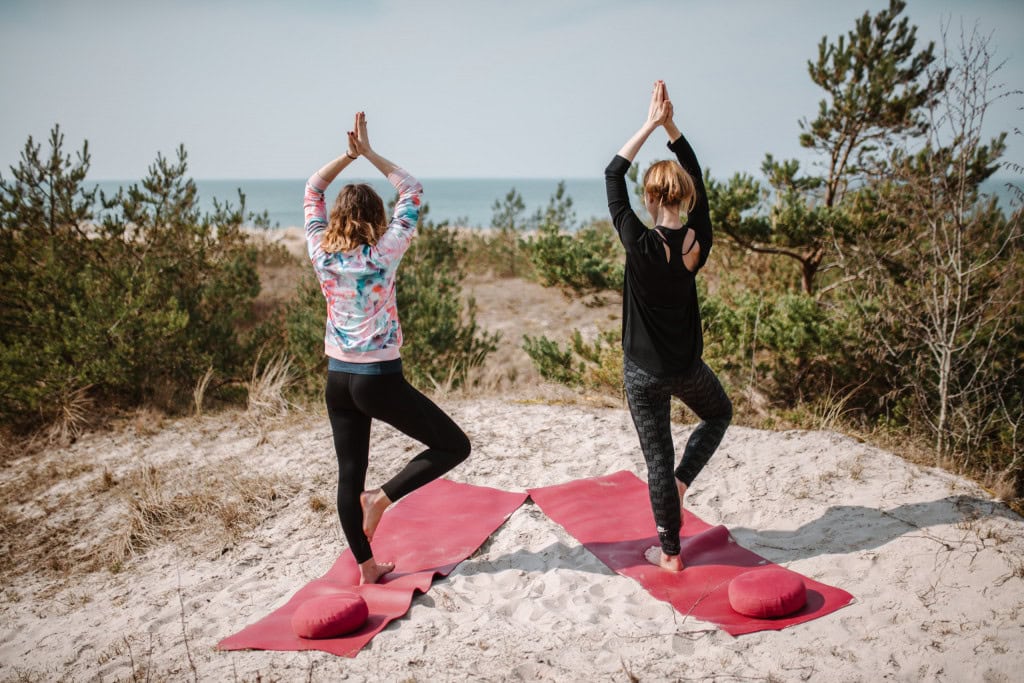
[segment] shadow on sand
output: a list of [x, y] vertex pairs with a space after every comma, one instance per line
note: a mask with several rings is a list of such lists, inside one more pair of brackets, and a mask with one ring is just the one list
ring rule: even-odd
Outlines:
[[827, 554], [841, 554], [878, 548], [904, 535], [922, 535], [951, 549], [960, 540], [940, 538], [927, 532], [929, 527], [969, 522], [985, 518], [1000, 517], [1019, 522], [1024, 520], [1003, 504], [970, 496], [958, 495], [927, 502], [905, 504], [886, 510], [862, 506], [846, 505], [829, 507], [821, 517], [792, 530], [760, 530], [741, 527], [732, 528], [731, 533], [740, 544], [756, 552], [766, 549], [772, 549], [767, 554], [771, 560], [781, 563]]

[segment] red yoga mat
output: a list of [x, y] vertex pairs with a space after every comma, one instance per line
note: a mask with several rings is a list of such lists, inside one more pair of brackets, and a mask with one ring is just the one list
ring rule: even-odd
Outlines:
[[[325, 575], [302, 588], [281, 608], [218, 644], [220, 650], [256, 649], [293, 651], [315, 649], [341, 656], [353, 656], [391, 621], [406, 614], [415, 591], [426, 592], [436, 576], [445, 576], [479, 547], [526, 499], [526, 493], [513, 493], [439, 479], [410, 494], [385, 513], [376, 531], [373, 543], [374, 556], [383, 561], [395, 561], [396, 569], [376, 585], [358, 586], [358, 567], [350, 550], [346, 550]], [[369, 619], [359, 631], [337, 638], [309, 640], [295, 636], [290, 621], [298, 606], [309, 598], [354, 591], [363, 597], [369, 608]]]
[[763, 558], [737, 544], [724, 526], [711, 526], [686, 510], [682, 530], [681, 553], [685, 568], [681, 573], [668, 572], [648, 563], [642, 555], [647, 548], [660, 545], [657, 537], [646, 483], [630, 472], [623, 471], [606, 476], [579, 480], [555, 486], [529, 490], [530, 496], [551, 519], [562, 526], [611, 569], [638, 582], [654, 597], [669, 603], [682, 614], [714, 623], [733, 636], [764, 630], [778, 630], [826, 615], [848, 604], [853, 599], [849, 593], [804, 577], [808, 602], [799, 612], [782, 618], [761, 619], [744, 616], [731, 609], [727, 592], [729, 583], [733, 578], [754, 568], [775, 566]]

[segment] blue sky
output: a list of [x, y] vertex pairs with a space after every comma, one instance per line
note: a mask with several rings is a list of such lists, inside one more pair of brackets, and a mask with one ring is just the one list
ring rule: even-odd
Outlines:
[[[5, 100], [0, 112], [0, 167], [5, 177], [29, 134], [40, 140], [59, 121], [72, 148], [88, 138], [93, 156], [92, 179], [132, 179], [142, 176], [158, 151], [169, 153], [181, 142], [189, 149], [191, 174], [198, 178], [299, 178], [343, 151], [344, 134], [356, 109], [366, 110], [375, 148], [422, 177], [599, 177], [608, 159], [644, 119], [652, 80], [666, 79], [680, 125], [714, 176], [758, 170], [765, 153], [811, 160], [798, 144], [798, 119], [814, 116], [821, 95], [805, 70], [823, 34], [833, 37], [852, 29], [857, 16], [887, 6], [887, 1], [726, 0], [722, 2], [562, 0], [408, 2], [369, 0], [327, 2], [90, 0], [0, 0], [0, 78]], [[907, 14], [924, 41], [938, 39], [942, 19], [980, 23], [1006, 64], [1000, 76], [1009, 88], [1024, 88], [1024, 4], [1013, 0], [909, 0]], [[990, 132], [1023, 127], [1022, 98], [1004, 100], [989, 113]], [[1008, 159], [1024, 165], [1024, 135], [1010, 135]], [[660, 133], [638, 157], [642, 162], [665, 155]]]

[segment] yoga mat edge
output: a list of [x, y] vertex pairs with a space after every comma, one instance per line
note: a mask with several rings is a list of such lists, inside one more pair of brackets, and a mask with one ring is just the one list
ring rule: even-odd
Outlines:
[[[299, 589], [284, 605], [239, 632], [220, 641], [217, 648], [221, 650], [271, 650], [286, 651], [319, 650], [342, 656], [354, 656], [389, 623], [407, 612], [416, 593], [426, 593], [436, 576], [445, 576], [477, 550], [526, 500], [527, 493], [515, 493], [439, 479], [410, 494], [385, 514], [377, 530], [373, 544], [375, 558], [396, 563], [396, 569], [378, 584], [359, 586], [357, 566], [350, 550], [345, 550], [324, 575]], [[312, 598], [343, 591], [361, 594], [369, 609], [369, 617], [363, 627], [353, 633], [329, 639], [303, 639], [294, 634], [290, 619], [300, 604]]]
[[779, 630], [826, 615], [850, 603], [854, 597], [842, 590], [803, 576], [807, 591], [807, 604], [794, 614], [770, 619], [761, 619], [744, 616], [732, 609], [728, 599], [728, 584], [735, 576], [757, 568], [778, 566], [737, 544], [724, 526], [711, 526], [686, 509], [682, 528], [681, 552], [686, 568], [679, 574], [665, 571], [646, 562], [642, 551], [658, 544], [646, 483], [630, 472], [620, 471], [609, 475], [572, 481], [557, 485], [527, 490], [530, 496], [546, 515], [565, 529], [614, 571], [638, 581], [652, 597], [670, 603], [681, 614], [714, 623], [733, 636], [765, 630]]

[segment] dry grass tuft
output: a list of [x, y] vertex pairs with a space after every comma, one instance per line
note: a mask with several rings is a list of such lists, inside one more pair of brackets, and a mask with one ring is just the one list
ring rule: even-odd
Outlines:
[[294, 381], [291, 371], [291, 360], [285, 353], [274, 355], [261, 369], [259, 356], [254, 364], [252, 375], [248, 388], [247, 418], [260, 432], [269, 421], [287, 414], [291, 405], [285, 394]]
[[449, 366], [447, 375], [439, 381], [432, 376], [428, 375], [433, 388], [432, 395], [439, 398], [449, 397], [455, 388], [455, 384], [460, 374], [461, 364], [457, 361], [453, 361]]
[[206, 393], [210, 383], [214, 375], [214, 369], [211, 365], [197, 383], [193, 391], [194, 415], [201, 416], [203, 412], [203, 405]]
[[108, 491], [115, 487], [118, 482], [109, 468], [104, 467], [103, 473], [97, 481], [95, 487], [96, 492], [101, 493]]
[[329, 507], [325, 500], [320, 495], [314, 494], [309, 497], [309, 506], [312, 511], [318, 513], [323, 513], [329, 509]]
[[200, 552], [218, 543], [235, 541], [285, 505], [289, 497], [300, 489], [296, 481], [284, 475], [253, 474], [237, 459], [216, 462], [200, 468], [180, 460], [157, 468], [149, 465], [117, 476], [106, 465], [98, 475], [96, 464], [70, 458], [55, 449], [46, 461], [26, 461], [16, 476], [7, 477], [0, 486], [0, 581], [10, 583], [12, 577], [31, 572], [65, 577], [106, 568], [117, 571], [134, 556], [159, 544], [176, 543], [187, 549]]
[[28, 669], [24, 669], [16, 666], [13, 669], [4, 680], [5, 683], [44, 683], [50, 679], [46, 674], [36, 671]]
[[141, 407], [135, 411], [131, 418], [130, 422], [137, 436], [153, 436], [159, 433], [163, 429], [165, 418], [165, 414], [161, 411], [153, 407]]
[[859, 388], [858, 387], [844, 394], [830, 388], [829, 392], [813, 403], [812, 410], [816, 423], [817, 429], [828, 431], [841, 431], [846, 425], [853, 410], [847, 406], [850, 400]]
[[991, 481], [986, 483], [989, 485], [990, 491], [995, 498], [1001, 501], [1013, 501], [1017, 496], [1017, 488], [1014, 477], [1006, 472], [1002, 472]]
[[186, 470], [165, 475], [152, 466], [146, 467], [122, 483], [127, 511], [109, 542], [105, 543], [105, 564], [115, 565], [138, 555], [150, 548], [168, 541], [176, 541], [194, 549], [237, 539], [268, 516], [283, 504], [282, 499], [292, 495], [299, 487], [281, 477], [247, 473], [240, 460], [231, 460], [194, 472]]
[[88, 426], [91, 417], [94, 411], [94, 402], [88, 393], [91, 386], [85, 386], [73, 390], [69, 389], [62, 392], [56, 406], [56, 416], [49, 426], [44, 431], [44, 440], [46, 444], [66, 445], [74, 442]]

